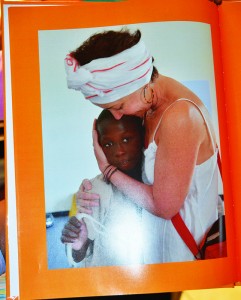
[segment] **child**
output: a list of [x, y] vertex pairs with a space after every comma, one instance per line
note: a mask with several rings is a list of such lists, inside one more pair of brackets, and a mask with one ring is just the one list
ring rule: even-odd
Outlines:
[[[72, 244], [72, 254], [74, 262], [84, 261], [85, 266], [96, 266], [119, 265], [138, 263], [143, 263], [142, 254], [142, 250], [141, 209], [115, 188], [112, 184], [107, 184], [110, 178], [117, 168], [141, 182], [141, 168], [143, 144], [143, 132], [142, 121], [140, 118], [131, 116], [123, 116], [120, 120], [116, 120], [108, 110], [103, 110], [99, 116], [96, 125], [100, 144], [109, 162], [113, 167], [106, 170], [103, 175], [99, 175], [92, 180], [93, 187], [91, 191], [100, 194], [100, 206], [93, 209], [92, 216], [100, 225], [96, 225], [87, 218], [79, 220], [75, 217], [71, 217], [62, 232], [61, 242]], [[97, 226], [95, 230], [93, 225]]]

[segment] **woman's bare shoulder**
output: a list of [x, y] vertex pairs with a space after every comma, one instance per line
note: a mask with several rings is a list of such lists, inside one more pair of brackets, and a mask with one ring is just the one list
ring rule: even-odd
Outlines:
[[165, 140], [176, 139], [180, 139], [185, 138], [194, 134], [195, 134], [196, 138], [201, 138], [202, 128], [203, 124], [203, 120], [202, 116], [195, 106], [191, 103], [187, 101], [175, 101], [172, 105], [162, 116], [162, 120], [159, 126], [156, 131], [155, 139], [158, 144], [160, 139]]

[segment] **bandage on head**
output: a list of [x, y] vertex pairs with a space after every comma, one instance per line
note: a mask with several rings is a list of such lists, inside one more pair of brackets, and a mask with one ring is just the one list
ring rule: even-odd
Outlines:
[[134, 92], [146, 84], [150, 82], [153, 69], [152, 57], [146, 47], [143, 41], [139, 41], [136, 45], [117, 54], [110, 57], [96, 59], [87, 64], [80, 66], [76, 60], [76, 59], [71, 56], [71, 53], [66, 56], [65, 61], [65, 67], [67, 78], [67, 82], [68, 88], [77, 90], [82, 92], [85, 98], [96, 104], [104, 104], [113, 102]]

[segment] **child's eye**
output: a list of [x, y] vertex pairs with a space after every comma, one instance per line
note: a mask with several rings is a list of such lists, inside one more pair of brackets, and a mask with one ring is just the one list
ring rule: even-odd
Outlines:
[[124, 138], [123, 141], [123, 143], [128, 143], [129, 139], [130, 138]]
[[105, 146], [103, 147], [107, 148], [111, 147], [113, 144], [114, 143], [110, 142], [103, 145]]

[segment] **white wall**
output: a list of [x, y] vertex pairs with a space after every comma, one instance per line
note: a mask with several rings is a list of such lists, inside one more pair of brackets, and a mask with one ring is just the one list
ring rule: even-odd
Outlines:
[[[81, 93], [67, 88], [64, 65], [65, 55], [76, 48], [92, 34], [104, 28], [92, 28], [90, 29], [56, 30], [39, 31], [39, 45], [41, 89], [42, 117], [43, 139], [44, 171], [45, 199], [47, 212], [69, 210], [72, 193], [76, 192], [83, 178], [90, 178], [99, 173], [93, 154], [91, 132], [93, 119], [98, 116], [100, 109], [84, 99]], [[194, 89], [202, 98], [208, 107], [212, 115], [218, 132], [216, 110], [216, 99], [210, 29], [209, 25], [201, 23], [187, 22], [162, 22], [158, 23], [149, 23], [127, 26], [131, 28], [141, 28], [143, 38], [155, 59], [155, 65], [161, 73], [183, 82]]]

